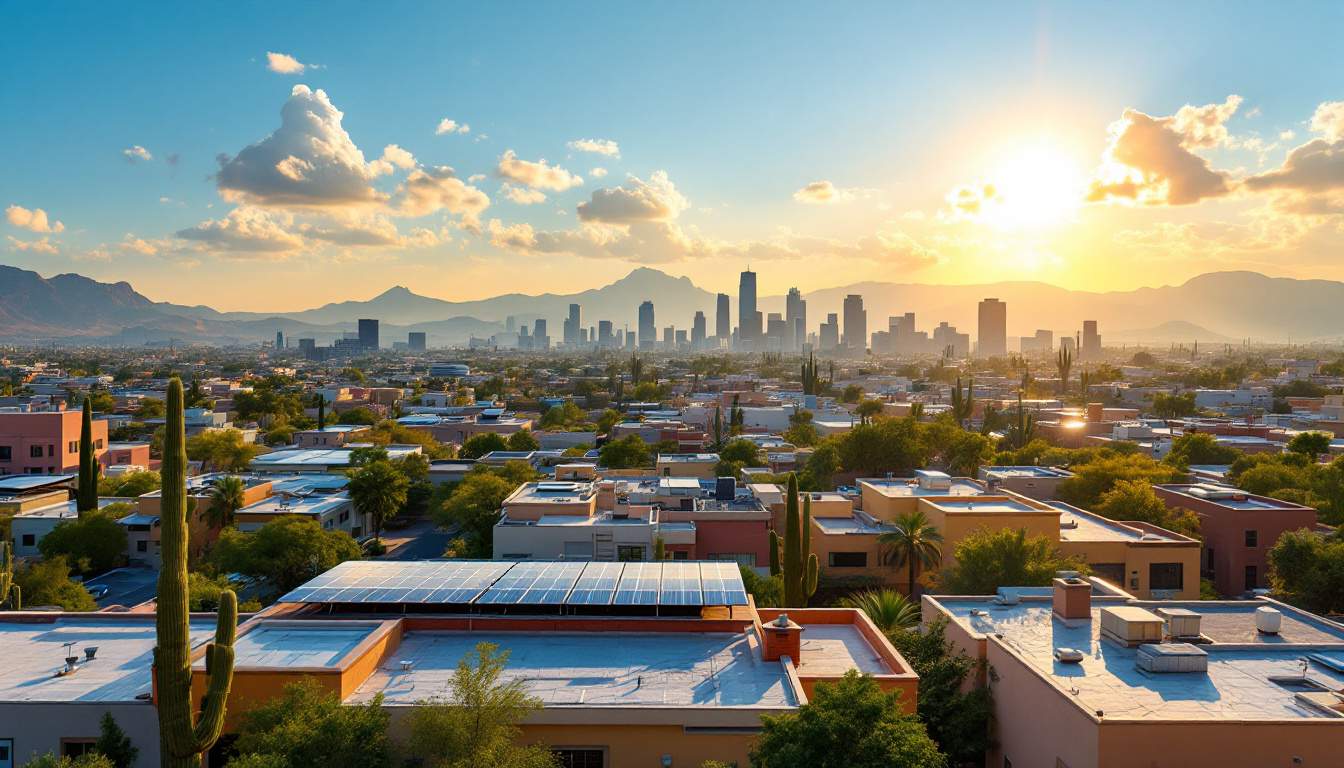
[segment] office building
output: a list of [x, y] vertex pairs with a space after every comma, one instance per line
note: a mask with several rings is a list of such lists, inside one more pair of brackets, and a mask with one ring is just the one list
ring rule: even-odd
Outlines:
[[550, 349], [550, 338], [548, 334], [547, 320], [543, 318], [537, 318], [534, 322], [531, 340], [531, 348], [534, 350], [544, 351]]
[[576, 303], [571, 303], [568, 307], [568, 315], [563, 324], [563, 337], [565, 345], [575, 345], [579, 343], [581, 327], [580, 305]]
[[694, 348], [698, 349], [704, 347], [706, 339], [706, 318], [703, 311], [697, 311], [694, 316], [691, 334], [691, 343]]
[[[20, 412], [0, 412], [0, 475], [17, 474], [53, 475], [78, 471], [80, 442], [82, 427], [82, 412], [79, 408], [60, 411]], [[108, 420], [92, 419], [92, 432], [95, 456], [101, 458], [107, 450], [108, 432]]]
[[1101, 338], [1098, 332], [1098, 323], [1094, 320], [1086, 320], [1083, 324], [1080, 351], [1080, 359], [1086, 361], [1096, 361], [1101, 359], [1102, 355]]
[[275, 348], [278, 350], [282, 350], [285, 346], [284, 341], [284, 337], [283, 332], [277, 330], [275, 340]]
[[427, 349], [426, 341], [427, 337], [425, 332], [408, 332], [408, 349], [411, 351], [422, 352]]
[[749, 349], [761, 334], [761, 323], [760, 314], [757, 310], [757, 288], [756, 273], [748, 270], [740, 273], [739, 294], [739, 340], [743, 347]]
[[1006, 304], [996, 298], [986, 298], [978, 304], [977, 356], [983, 358], [1002, 356], [1007, 355], [1006, 308]]
[[786, 308], [785, 312], [786, 332], [785, 341], [787, 350], [796, 351], [800, 349], [805, 341], [806, 315], [806, 301], [802, 299], [800, 290], [795, 287], [789, 290], [786, 299]]
[[1043, 329], [1038, 329], [1033, 336], [1021, 338], [1021, 350], [1023, 354], [1032, 353], [1044, 353], [1048, 354], [1053, 353], [1054, 347], [1054, 335], [1052, 331]]
[[844, 322], [842, 345], [850, 350], [862, 351], [866, 349], [868, 338], [866, 312], [863, 306], [863, 299], [861, 295], [853, 294], [846, 296], [843, 304]]
[[316, 356], [317, 352], [315, 339], [311, 338], [300, 338], [298, 341], [298, 347], [301, 353], [305, 358], [312, 359]]
[[613, 332], [613, 323], [609, 320], [600, 320], [597, 327], [596, 344], [602, 348], [610, 348], [617, 345]]
[[716, 301], [716, 336], [721, 343], [725, 343], [730, 340], [731, 336], [730, 303], [730, 298], [728, 294], [718, 293]]
[[379, 321], [376, 319], [358, 319], [358, 336], [359, 346], [368, 350], [377, 350], [379, 347]]
[[[928, 351], [941, 356], [947, 356], [953, 359], [964, 359], [970, 357], [970, 339], [969, 334], [959, 333], [955, 327], [944, 321], [934, 329], [931, 342], [932, 349]], [[921, 344], [926, 344], [925, 335], [921, 332], [919, 335]]]
[[640, 349], [650, 350], [655, 348], [657, 343], [657, 332], [655, 322], [655, 315], [653, 301], [645, 300], [638, 308], [638, 345]]
[[675, 348], [675, 335], [676, 331], [674, 326], [666, 326], [663, 330], [663, 348], [670, 350]]
[[818, 342], [821, 350], [829, 352], [838, 348], [839, 344], [839, 322], [837, 313], [828, 313], [826, 322], [820, 325]]

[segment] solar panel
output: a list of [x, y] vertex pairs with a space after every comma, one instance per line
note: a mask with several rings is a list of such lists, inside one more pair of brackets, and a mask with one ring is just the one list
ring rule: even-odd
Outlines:
[[625, 567], [618, 585], [614, 600], [615, 605], [657, 605], [663, 562], [628, 562]]
[[523, 562], [514, 566], [491, 587], [477, 599], [476, 604], [561, 605], [586, 565], [582, 562]]
[[456, 604], [470, 603], [515, 564], [507, 562], [473, 561], [348, 561], [337, 566], [281, 598], [282, 602], [349, 603], [423, 603]]
[[698, 562], [703, 591], [703, 605], [747, 605], [746, 591], [743, 584], [739, 567], [736, 562]]
[[626, 564], [619, 562], [589, 562], [585, 566], [564, 604], [571, 605], [610, 605], [612, 601]]
[[660, 589], [658, 599], [658, 605], [702, 606], [702, 594], [700, 570], [697, 563], [683, 562], [664, 562], [662, 566]]

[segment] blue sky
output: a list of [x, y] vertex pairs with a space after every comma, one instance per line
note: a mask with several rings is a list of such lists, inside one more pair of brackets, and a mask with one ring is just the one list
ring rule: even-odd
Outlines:
[[[397, 283], [444, 298], [471, 298], [506, 291], [579, 290], [647, 263], [714, 289], [727, 289], [744, 262], [754, 262], [766, 294], [874, 279], [934, 282], [1028, 279], [1114, 290], [1182, 279], [1217, 268], [1250, 268], [1302, 277], [1344, 278], [1337, 259], [1344, 178], [1314, 188], [1310, 206], [1300, 185], [1241, 183], [1280, 167], [1294, 148], [1318, 137], [1334, 152], [1330, 105], [1344, 99], [1344, 4], [968, 4], [952, 8], [892, 4], [357, 4], [301, 4], [250, 3], [117, 6], [103, 3], [7, 4], [0, 13], [0, 153], [0, 206], [43, 211], [60, 233], [0, 220], [0, 261], [50, 274], [67, 271], [129, 281], [152, 298], [242, 309], [285, 309], [371, 295]], [[389, 144], [409, 152], [415, 161], [368, 179], [387, 204], [296, 206], [248, 186], [221, 189], [219, 155], [233, 156], [270, 135], [296, 84], [324, 92], [354, 146], [372, 163]], [[1114, 143], [1108, 129], [1130, 109], [1157, 118], [1228, 101], [1241, 98], [1214, 119], [1227, 136], [1182, 145], [1230, 180], [1227, 190], [1175, 205], [1165, 192], [1087, 202], [1069, 186], [1090, 184]], [[447, 165], [489, 205], [393, 211], [409, 173]], [[637, 219], [577, 208], [604, 188], [662, 202]], [[527, 163], [547, 162], [584, 181], [533, 185], [498, 171], [508, 150]], [[277, 238], [251, 251], [237, 240], [219, 248], [222, 223], [238, 208]], [[352, 224], [401, 237], [356, 246], [314, 237]], [[957, 189], [986, 187], [997, 215], [950, 202]], [[308, 65], [300, 75], [269, 70], [267, 52], [282, 53]], [[580, 138], [616, 142], [620, 158], [571, 149]], [[507, 199], [503, 184], [547, 199], [528, 206]], [[1116, 262], [1142, 249], [1152, 269], [1118, 268]], [[832, 191], [824, 201], [794, 194], [824, 180]], [[445, 117], [470, 126], [469, 133], [434, 134]], [[1153, 168], [1130, 167], [1125, 172], [1166, 184]], [[132, 147], [142, 147], [152, 159], [127, 160]]]

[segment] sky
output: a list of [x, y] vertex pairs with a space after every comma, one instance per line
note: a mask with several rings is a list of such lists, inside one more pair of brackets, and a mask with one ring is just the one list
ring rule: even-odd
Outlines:
[[575, 292], [611, 282], [642, 265], [689, 277], [705, 289], [735, 292], [738, 271], [753, 268], [763, 296], [874, 281], [938, 284], [1033, 280], [1100, 292], [1177, 283], [1204, 272], [1246, 269], [1283, 277], [1344, 279], [1344, 4], [1158, 3], [530, 3], [119, 4], [72, 2], [0, 5], [0, 262], [50, 275], [69, 272], [129, 283], [151, 299], [231, 310], [289, 311], [375, 295], [395, 285], [451, 301], [509, 293]]

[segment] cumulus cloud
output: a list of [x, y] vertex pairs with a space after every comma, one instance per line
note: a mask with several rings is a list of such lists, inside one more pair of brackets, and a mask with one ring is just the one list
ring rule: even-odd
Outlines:
[[241, 206], [232, 210], [223, 219], [203, 221], [193, 227], [177, 231], [174, 236], [181, 239], [200, 243], [213, 250], [242, 253], [285, 254], [299, 251], [304, 245], [303, 238], [288, 231], [293, 219], [287, 214], [270, 212], [253, 206]]
[[1320, 133], [1328, 141], [1334, 142], [1344, 139], [1344, 101], [1324, 102], [1318, 106], [1314, 113], [1310, 124], [1313, 131]]
[[542, 189], [554, 191], [563, 191], [582, 184], [584, 179], [558, 166], [549, 165], [544, 159], [534, 162], [519, 159], [513, 150], [507, 150], [500, 158], [496, 169], [497, 175], [504, 179], [535, 189]]
[[966, 216], [973, 217], [981, 213], [987, 206], [1003, 200], [994, 184], [986, 183], [978, 185], [957, 187], [950, 192], [946, 199], [955, 216]]
[[371, 166], [342, 126], [343, 113], [334, 106], [325, 92], [296, 84], [281, 111], [281, 125], [266, 138], [245, 148], [233, 157], [222, 156], [220, 169], [216, 176], [218, 189], [226, 200], [260, 206], [346, 206], [378, 203], [386, 198], [369, 184], [385, 166], [377, 162]]
[[144, 147], [139, 145], [135, 145], [121, 152], [128, 162], [133, 164], [142, 161], [149, 161], [153, 159], [152, 154]]
[[627, 223], [638, 221], [667, 220], [676, 218], [687, 207], [687, 202], [669, 178], [666, 172], [661, 170], [653, 173], [647, 182], [632, 175], [627, 178], [626, 183], [619, 187], [603, 188], [593, 191], [589, 201], [579, 204], [577, 210], [580, 220], [588, 222]]
[[470, 223], [475, 222], [480, 213], [490, 205], [489, 197], [483, 192], [457, 178], [452, 167], [441, 166], [433, 168], [413, 170], [397, 189], [392, 205], [403, 216], [420, 217], [442, 210], [461, 216]]
[[37, 233], [59, 233], [64, 231], [65, 227], [61, 221], [51, 221], [46, 211], [40, 208], [28, 209], [16, 204], [12, 204], [6, 208], [6, 217], [11, 225]]
[[1280, 167], [1245, 179], [1247, 189], [1272, 193], [1274, 206], [1281, 211], [1308, 216], [1330, 216], [1344, 214], [1344, 102], [1326, 102], [1317, 107], [1310, 123], [1311, 129], [1320, 135], [1291, 150]]
[[37, 240], [27, 241], [21, 240], [12, 236], [7, 237], [12, 249], [23, 252], [29, 252], [50, 255], [54, 255], [59, 253], [59, 248], [56, 243], [51, 242], [49, 237], [43, 237]]
[[501, 186], [500, 192], [507, 199], [516, 204], [523, 205], [530, 205], [543, 202], [547, 199], [545, 194], [538, 190], [515, 186], [507, 183]]
[[277, 52], [267, 52], [267, 68], [273, 72], [288, 75], [301, 75], [310, 67], [291, 55]]
[[413, 155], [408, 151], [395, 144], [386, 145], [380, 158], [370, 163], [370, 170], [375, 176], [393, 174], [397, 169], [410, 170], [416, 167], [417, 163]]
[[1197, 107], [1186, 105], [1171, 116], [1155, 117], [1133, 109], [1126, 110], [1121, 119], [1112, 125], [1103, 165], [1089, 186], [1088, 201], [1101, 201], [1118, 198], [1146, 204], [1185, 205], [1228, 194], [1233, 188], [1229, 174], [1213, 169], [1208, 161], [1192, 150], [1222, 145], [1228, 141], [1226, 124], [1241, 103], [1240, 97], [1232, 95], [1225, 102]]
[[470, 128], [469, 124], [463, 123], [459, 124], [454, 120], [447, 118], [443, 118], [438, 124], [435, 131], [436, 135], [455, 134], [466, 134], [470, 132]]
[[602, 167], [594, 167], [589, 172], [591, 177], [599, 179], [604, 178], [608, 175], [608, 171]]
[[571, 149], [576, 151], [599, 154], [619, 159], [620, 153], [618, 143], [612, 140], [604, 139], [580, 139], [568, 142], [567, 146]]
[[821, 205], [849, 201], [862, 197], [867, 197], [874, 191], [857, 188], [842, 188], [838, 187], [828, 180], [818, 180], [808, 184], [793, 193], [793, 199], [800, 203]]

